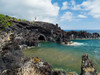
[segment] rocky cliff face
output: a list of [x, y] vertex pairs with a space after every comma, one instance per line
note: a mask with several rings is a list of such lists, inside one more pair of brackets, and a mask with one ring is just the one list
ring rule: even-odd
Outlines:
[[22, 65], [22, 61], [20, 61], [22, 57], [23, 59], [23, 54], [20, 50], [18, 43], [15, 41], [14, 36], [15, 35], [11, 35], [11, 37], [9, 41], [5, 41], [3, 45], [2, 46], [1, 50], [0, 51], [0, 75], [16, 75], [17, 69], [18, 68]]
[[60, 29], [62, 28], [58, 27], [58, 25], [50, 24], [52, 23], [38, 22], [32, 22], [24, 21], [26, 22], [22, 21], [17, 21], [11, 20], [10, 22], [14, 25], [10, 26], [9, 25], [6, 29], [5, 27], [5, 32], [10, 33], [8, 32], [13, 32], [16, 36], [16, 38], [18, 41], [20, 45], [24, 44], [28, 46], [38, 46], [38, 42], [43, 41], [50, 41], [60, 43], [64, 42], [65, 44], [68, 40], [69, 41], [66, 37], [66, 32]]
[[[66, 44], [72, 39], [96, 39], [100, 37], [100, 35], [98, 33], [94, 33], [92, 34], [85, 31], [82, 31], [78, 32], [74, 31], [66, 32], [59, 27], [58, 24], [55, 25], [51, 23], [43, 22], [35, 21], [31, 22], [24, 20], [22, 20], [10, 17], [11, 16], [5, 16], [0, 14], [0, 33], [6, 32], [7, 34], [11, 32], [13, 32], [15, 35], [17, 40], [20, 45], [28, 46], [38, 46], [38, 43], [42, 41], [50, 41], [60, 43]], [[22, 47], [24, 46], [20, 46]]]

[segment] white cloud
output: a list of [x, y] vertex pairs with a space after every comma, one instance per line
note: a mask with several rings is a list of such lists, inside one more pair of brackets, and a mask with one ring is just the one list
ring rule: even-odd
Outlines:
[[87, 18], [87, 16], [83, 15], [78, 15], [79, 18]]
[[[71, 5], [70, 9], [75, 10], [80, 10], [84, 12], [85, 12], [89, 13], [86, 15], [90, 15], [95, 18], [100, 18], [100, 0], [88, 0], [84, 1], [80, 4], [76, 4], [75, 1], [76, 0], [71, 0]], [[86, 18], [86, 16], [85, 16], [80, 15], [77, 17]]]
[[82, 8], [83, 6], [85, 10], [89, 12], [88, 14], [93, 16], [95, 18], [100, 18], [100, 0], [89, 0], [85, 1], [81, 4]]
[[75, 5], [70, 9], [75, 10], [82, 10], [80, 5]]
[[76, 6], [75, 0], [71, 0], [71, 9], [74, 10], [82, 10], [80, 5], [78, 3]]
[[72, 21], [73, 19], [73, 14], [72, 13], [68, 11], [69, 12], [65, 12], [61, 18], [61, 21]]
[[71, 0], [71, 3], [66, 2], [68, 1], [63, 2], [63, 7], [62, 5], [61, 10], [69, 9], [76, 10], [82, 10], [81, 7], [81, 5], [79, 3], [78, 6], [75, 2], [75, 0]]
[[68, 2], [66, 0], [64, 3], [63, 1], [63, 5], [61, 9], [62, 10], [64, 10], [68, 8]]
[[52, 4], [51, 1], [52, 0], [9, 0], [11, 1], [7, 0], [0, 0], [0, 13], [5, 14], [12, 16], [16, 16], [17, 18], [21, 18], [29, 20], [34, 20], [35, 15], [39, 21], [47, 21], [52, 22], [56, 21], [56, 19], [58, 15], [59, 11], [59, 7], [57, 3]]
[[74, 0], [71, 0], [71, 4], [74, 6], [76, 4]]

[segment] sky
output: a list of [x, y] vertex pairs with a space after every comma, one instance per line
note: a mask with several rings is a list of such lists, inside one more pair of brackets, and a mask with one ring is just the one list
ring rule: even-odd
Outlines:
[[29, 20], [30, 21], [34, 21], [35, 19], [35, 17], [37, 17], [37, 21], [41, 21], [48, 22], [56, 24], [57, 23], [62, 29], [67, 30], [100, 30], [100, 0], [0, 0], [0, 14], [3, 14], [18, 18], [23, 19]]

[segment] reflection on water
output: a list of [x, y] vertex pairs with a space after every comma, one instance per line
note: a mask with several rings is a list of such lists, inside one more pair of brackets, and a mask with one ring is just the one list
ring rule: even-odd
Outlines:
[[[95, 56], [92, 56], [92, 52], [90, 50], [90, 53], [88, 49], [92, 49], [85, 46], [81, 45], [83, 46], [65, 46], [58, 44], [50, 42], [43, 42], [45, 43], [40, 43], [39, 47], [35, 47], [27, 50], [23, 50], [23, 52], [26, 56], [30, 57], [37, 56], [50, 63], [53, 67], [53, 68], [57, 68], [64, 69], [66, 71], [75, 71], [79, 73], [80, 73], [81, 65], [81, 56], [85, 53], [89, 53], [89, 55], [92, 60], [96, 65], [95, 65], [98, 70], [100, 71], [100, 66], [99, 68], [100, 62], [98, 58], [95, 58], [98, 56], [93, 57]], [[83, 42], [78, 41], [78, 42], [82, 43], [86, 43], [82, 41]]]

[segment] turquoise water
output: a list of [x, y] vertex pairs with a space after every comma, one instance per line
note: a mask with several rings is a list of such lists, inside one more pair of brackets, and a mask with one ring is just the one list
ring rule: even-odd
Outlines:
[[27, 50], [23, 50], [24, 54], [29, 57], [36, 56], [37, 56], [44, 60], [48, 62], [52, 65], [55, 70], [55, 68], [58, 69], [62, 69], [69, 72], [72, 71], [77, 71], [75, 72], [80, 73], [81, 61], [81, 56], [86, 53], [88, 54], [90, 59], [93, 61], [94, 65], [98, 70], [100, 73], [100, 39], [95, 39], [97, 40], [73, 40], [71, 41], [76, 42], [75, 45], [70, 46], [58, 44], [57, 43], [49, 42], [40, 43], [39, 46], [40, 47], [35, 47]]

